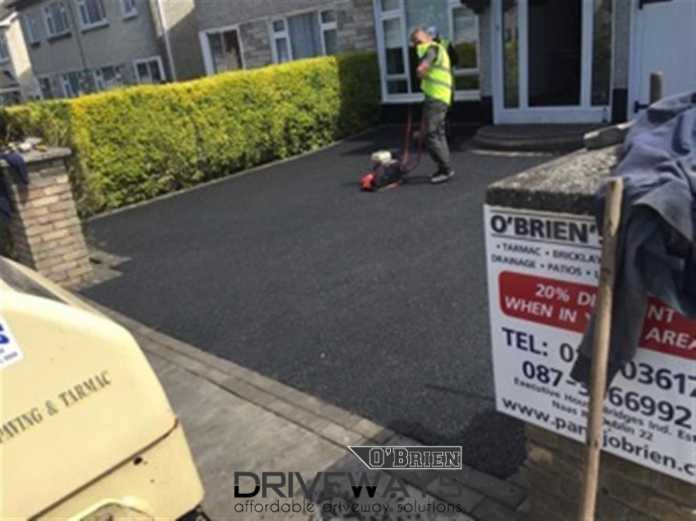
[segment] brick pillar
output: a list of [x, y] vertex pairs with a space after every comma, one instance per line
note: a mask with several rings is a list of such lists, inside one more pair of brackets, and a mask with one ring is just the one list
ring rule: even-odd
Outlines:
[[92, 272], [85, 240], [73, 197], [65, 163], [71, 152], [66, 149], [52, 148], [45, 152], [34, 151], [24, 155], [29, 172], [30, 182], [28, 186], [21, 184], [3, 161], [2, 174], [8, 177], [14, 212], [10, 224], [10, 232], [15, 250], [16, 260], [34, 269], [54, 282], [70, 288], [78, 287], [91, 278]]
[[[688, 483], [651, 470], [610, 454], [603, 452], [601, 458], [601, 470], [598, 496], [597, 521], [696, 521], [696, 487]], [[582, 460], [585, 446], [539, 427], [527, 425], [529, 482], [531, 508], [529, 521], [574, 521], [577, 515], [582, 479]]]

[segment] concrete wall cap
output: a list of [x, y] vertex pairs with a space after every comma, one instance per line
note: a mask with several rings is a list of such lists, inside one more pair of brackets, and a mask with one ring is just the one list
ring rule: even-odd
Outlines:
[[[72, 151], [70, 149], [61, 147], [49, 147], [46, 151], [33, 150], [27, 153], [21, 153], [27, 164], [58, 159], [66, 158], [72, 155]], [[7, 163], [3, 160], [0, 160], [0, 166], [4, 168], [8, 167]]]

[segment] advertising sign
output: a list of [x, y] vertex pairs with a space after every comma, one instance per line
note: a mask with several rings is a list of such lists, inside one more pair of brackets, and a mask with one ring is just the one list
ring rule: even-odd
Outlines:
[[[589, 397], [586, 388], [569, 378], [579, 345], [595, 303], [601, 256], [600, 235], [592, 217], [527, 211], [487, 206], [485, 212], [489, 299], [497, 410], [578, 441], [585, 441]], [[650, 299], [637, 355], [612, 382], [606, 398], [603, 450], [657, 471], [696, 484], [696, 321], [687, 319], [655, 299]]]

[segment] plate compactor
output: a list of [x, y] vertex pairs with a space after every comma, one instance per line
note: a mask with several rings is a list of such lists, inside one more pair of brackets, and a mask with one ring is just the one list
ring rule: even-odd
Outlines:
[[406, 176], [418, 166], [422, 157], [424, 133], [424, 120], [421, 121], [420, 128], [415, 139], [418, 143], [415, 158], [411, 153], [412, 123], [412, 111], [409, 107], [407, 122], [405, 128], [405, 133], [403, 147], [400, 151], [381, 150], [373, 153], [371, 157], [372, 165], [369, 171], [362, 175], [360, 183], [362, 191], [376, 192], [398, 186], [406, 180]]

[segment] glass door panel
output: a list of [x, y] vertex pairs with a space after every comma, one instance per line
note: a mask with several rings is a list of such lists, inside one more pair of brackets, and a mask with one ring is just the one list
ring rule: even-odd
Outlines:
[[567, 106], [577, 106], [581, 103], [582, 61], [582, 0], [528, 0], [528, 91], [530, 107]]

